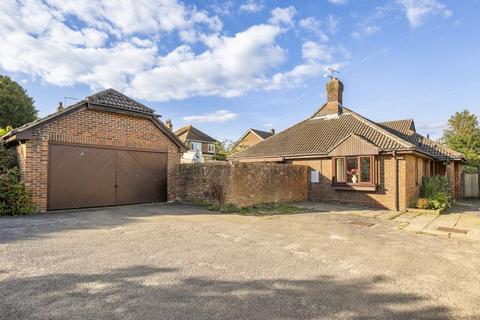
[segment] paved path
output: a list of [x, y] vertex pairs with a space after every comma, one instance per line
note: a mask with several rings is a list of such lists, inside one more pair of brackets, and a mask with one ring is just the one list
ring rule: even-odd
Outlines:
[[385, 220], [391, 220], [398, 223], [398, 228], [407, 231], [438, 236], [458, 239], [480, 241], [480, 200], [460, 200], [454, 207], [447, 210], [442, 215], [422, 214], [415, 212], [400, 212], [377, 209], [367, 209], [363, 207], [332, 203], [314, 202], [307, 202], [298, 204], [308, 208], [327, 212], [331, 212]]
[[399, 222], [372, 218], [367, 216], [387, 217], [392, 212], [374, 213], [365, 211], [365, 216], [324, 212], [279, 216], [257, 217], [210, 213], [195, 206], [168, 204], [82, 210], [14, 218], [0, 218], [0, 319], [303, 319], [480, 319], [480, 313], [480, 243], [422, 235], [397, 229]]

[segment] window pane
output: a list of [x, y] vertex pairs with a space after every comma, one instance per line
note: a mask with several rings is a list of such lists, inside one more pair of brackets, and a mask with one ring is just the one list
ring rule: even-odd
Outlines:
[[201, 151], [201, 143], [195, 142], [191, 142], [191, 149], [195, 151]]
[[360, 160], [360, 170], [361, 174], [360, 181], [363, 182], [371, 182], [371, 158], [369, 157], [361, 157]]
[[345, 177], [345, 171], [344, 162], [344, 158], [337, 158], [336, 160], [335, 158], [336, 164], [336, 172], [335, 174], [336, 178], [336, 182], [346, 182]]
[[358, 182], [358, 159], [355, 157], [349, 157], [351, 158], [347, 158], [347, 182], [350, 183], [354, 183]]

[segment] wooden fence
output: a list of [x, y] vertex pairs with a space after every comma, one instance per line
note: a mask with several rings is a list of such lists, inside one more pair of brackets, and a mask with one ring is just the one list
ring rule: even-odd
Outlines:
[[463, 175], [464, 187], [463, 193], [465, 198], [479, 198], [480, 196], [479, 181], [479, 175], [478, 173], [474, 174], [468, 174], [464, 173]]

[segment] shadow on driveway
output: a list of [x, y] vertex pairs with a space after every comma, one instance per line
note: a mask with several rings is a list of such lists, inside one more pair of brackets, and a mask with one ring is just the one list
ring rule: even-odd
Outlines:
[[32, 240], [46, 236], [51, 233], [69, 230], [95, 229], [113, 227], [130, 223], [138, 219], [161, 215], [185, 215], [216, 214], [201, 207], [180, 203], [159, 203], [155, 204], [129, 205], [123, 206], [68, 210], [55, 211], [27, 216], [9, 217], [0, 217], [0, 243], [5, 243], [20, 240]]
[[305, 319], [333, 318], [364, 319], [446, 319], [451, 317], [449, 309], [442, 306], [429, 306], [429, 301], [419, 295], [401, 292], [385, 292], [381, 287], [390, 280], [381, 276], [348, 280], [340, 280], [330, 276], [322, 276], [309, 280], [278, 279], [245, 281], [227, 281], [215, 279], [193, 277], [172, 279], [180, 270], [173, 268], [156, 268], [145, 266], [135, 266], [124, 269], [114, 269], [107, 273], [89, 274], [68, 273], [24, 278], [12, 278], [0, 282], [0, 315], [5, 319], [118, 319], [282, 319], [290, 318]]

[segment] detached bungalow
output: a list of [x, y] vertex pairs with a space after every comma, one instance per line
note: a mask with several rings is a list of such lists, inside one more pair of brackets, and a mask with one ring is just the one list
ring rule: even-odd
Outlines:
[[327, 85], [327, 102], [309, 118], [271, 137], [232, 156], [230, 160], [246, 162], [267, 162], [288, 163], [308, 166], [312, 169], [309, 197], [313, 200], [335, 201], [347, 203], [378, 206], [390, 209], [402, 210], [410, 206], [415, 198], [419, 196], [421, 182], [423, 176], [446, 175], [450, 181], [452, 194], [456, 197], [462, 197], [461, 179], [462, 165], [464, 161], [463, 155], [447, 148], [417, 133], [412, 119], [376, 123], [342, 105], [343, 83], [334, 77]]

